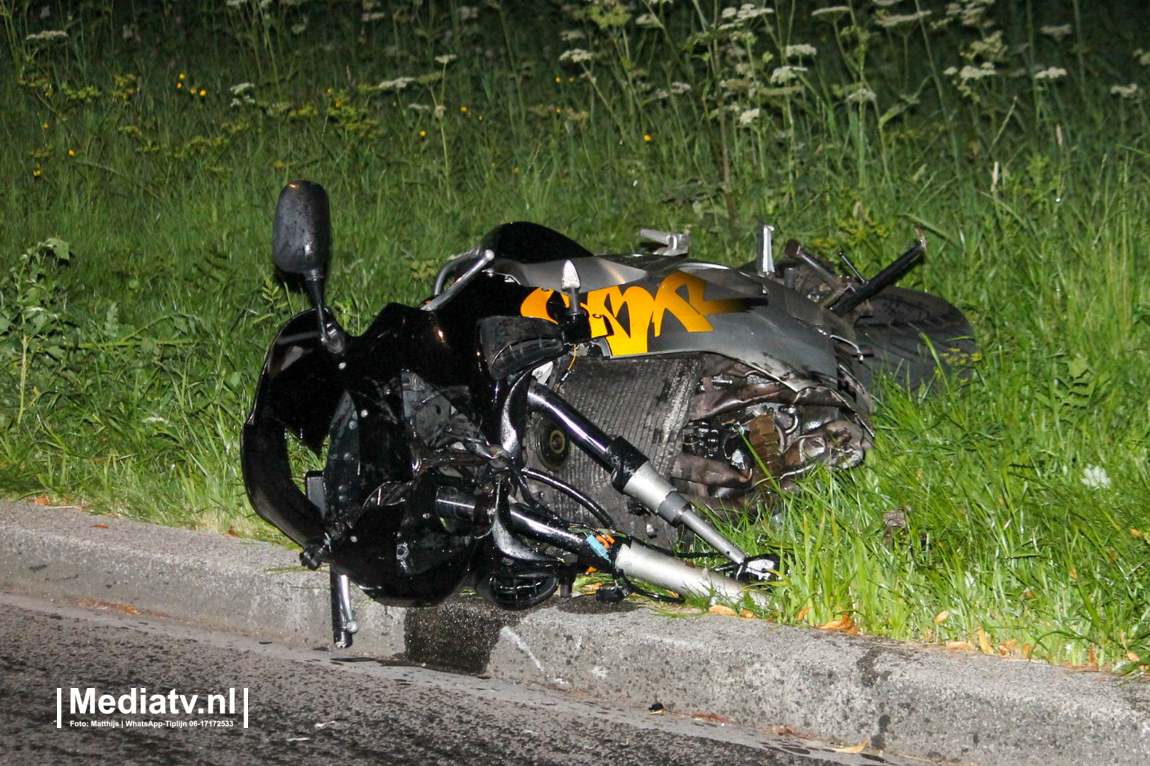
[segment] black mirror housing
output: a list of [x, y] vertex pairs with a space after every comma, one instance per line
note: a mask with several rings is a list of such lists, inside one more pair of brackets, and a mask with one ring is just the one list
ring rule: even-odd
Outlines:
[[273, 259], [277, 267], [285, 273], [304, 277], [309, 282], [324, 282], [332, 247], [332, 241], [328, 195], [320, 184], [305, 179], [288, 183], [280, 193], [275, 212], [272, 241]]
[[273, 259], [278, 269], [286, 274], [302, 278], [310, 300], [316, 310], [321, 343], [331, 354], [342, 355], [346, 348], [346, 335], [324, 304], [324, 288], [332, 247], [329, 201], [327, 193], [320, 184], [305, 179], [289, 183], [280, 193], [275, 212], [272, 241]]

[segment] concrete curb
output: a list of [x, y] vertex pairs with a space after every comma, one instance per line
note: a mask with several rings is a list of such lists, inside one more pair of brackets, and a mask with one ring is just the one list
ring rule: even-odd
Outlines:
[[[676, 619], [630, 605], [604, 610], [587, 598], [521, 613], [500, 612], [478, 599], [461, 597], [430, 610], [386, 609], [370, 602], [357, 603], [356, 653], [443, 664], [509, 681], [548, 685], [643, 707], [658, 701], [677, 713], [705, 713], [755, 727], [784, 727], [810, 737], [853, 744], [869, 740], [872, 748], [931, 759], [992, 764], [1145, 764], [1150, 762], [1150, 684], [1044, 665], [710, 615]], [[268, 544], [40, 506], [0, 502], [0, 589], [116, 604], [215, 628], [315, 646], [330, 646], [327, 577], [301, 569], [294, 552]]]

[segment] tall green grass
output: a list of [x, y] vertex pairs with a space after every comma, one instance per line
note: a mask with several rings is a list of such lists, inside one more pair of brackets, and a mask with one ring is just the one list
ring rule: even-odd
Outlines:
[[0, 70], [4, 242], [0, 257], [0, 491], [169, 523], [276, 538], [248, 509], [238, 474], [238, 433], [267, 343], [281, 320], [304, 304], [275, 283], [268, 256], [271, 214], [280, 185], [299, 176], [318, 180], [331, 192], [337, 251], [329, 293], [346, 325], [361, 330], [384, 302], [421, 299], [438, 264], [503, 220], [545, 222], [599, 251], [630, 249], [640, 226], [691, 231], [695, 256], [729, 262], [749, 260], [756, 218], [825, 251], [843, 246], [867, 272], [902, 250], [920, 225], [932, 240], [929, 261], [908, 283], [946, 296], [967, 311], [983, 347], [966, 380], [942, 381], [928, 396], [881, 388], [876, 446], [860, 470], [806, 479], [777, 526], [749, 521], [741, 532], [748, 547], [782, 546], [792, 561], [770, 617], [817, 626], [847, 615], [863, 631], [919, 640], [955, 642], [1061, 662], [1140, 667], [1150, 658], [1150, 478], [1147, 467], [1150, 293], [1148, 284], [1146, 54], [1127, 19], [1141, 4], [914, 2], [720, 4], [707, 1], [458, 4], [413, 2], [37, 3], [2, 1], [0, 6], [7, 56]]

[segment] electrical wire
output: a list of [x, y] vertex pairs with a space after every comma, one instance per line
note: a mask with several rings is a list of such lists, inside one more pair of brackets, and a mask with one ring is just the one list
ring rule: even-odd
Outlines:
[[524, 477], [548, 486], [564, 494], [585, 508], [603, 524], [610, 529], [615, 529], [616, 525], [613, 519], [605, 509], [590, 497], [563, 481], [549, 474], [525, 467], [520, 471]]

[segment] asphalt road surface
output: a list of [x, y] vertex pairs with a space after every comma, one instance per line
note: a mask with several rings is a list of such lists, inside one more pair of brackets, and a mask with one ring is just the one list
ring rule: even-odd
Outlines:
[[922, 763], [868, 754], [843, 753], [809, 741], [738, 729], [697, 710], [659, 713], [611, 706], [573, 695], [405, 665], [333, 655], [324, 646], [312, 650], [206, 631], [128, 612], [121, 608], [53, 602], [0, 592], [0, 764], [361, 764], [549, 764], [562, 765], [697, 764], [701, 766]]

